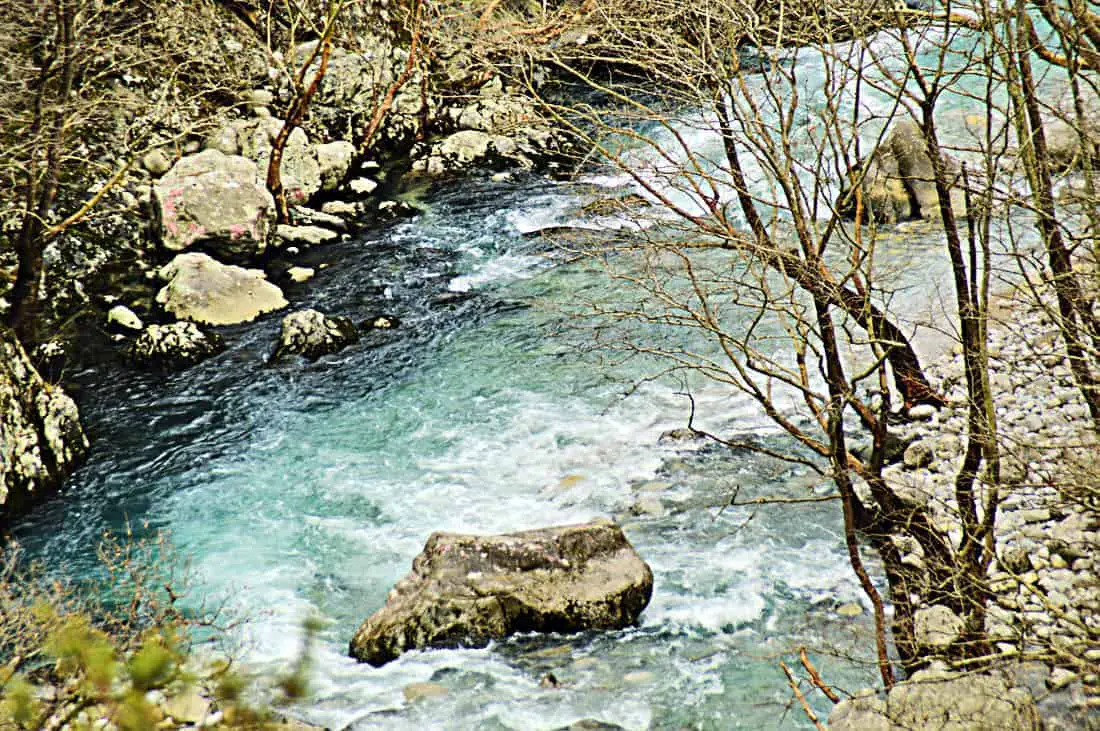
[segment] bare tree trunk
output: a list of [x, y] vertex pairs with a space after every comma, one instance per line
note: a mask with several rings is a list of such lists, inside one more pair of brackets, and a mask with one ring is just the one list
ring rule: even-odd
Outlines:
[[828, 304], [820, 298], [814, 298], [814, 305], [825, 357], [826, 377], [830, 398], [828, 406], [828, 432], [833, 479], [842, 497], [845, 541], [850, 563], [865, 593], [872, 604], [875, 621], [875, 638], [879, 671], [885, 688], [892, 688], [895, 680], [889, 657], [884, 603], [880, 594], [873, 584], [862, 561], [856, 531], [856, 498], [849, 471], [843, 414], [846, 402], [847, 386], [833, 324]]
[[1018, 119], [1019, 136], [1030, 143], [1030, 153], [1024, 156], [1031, 186], [1038, 227], [1045, 247], [1059, 313], [1058, 325], [1066, 350], [1069, 365], [1095, 425], [1100, 428], [1100, 382], [1090, 366], [1083, 331], [1095, 333], [1098, 328], [1091, 307], [1080, 286], [1058, 224], [1053, 193], [1053, 183], [1035, 83], [1028, 51], [1034, 33], [1024, 0], [1017, 0], [1017, 47], [1014, 54], [1018, 76], [1018, 95], [1015, 100], [1024, 107]]
[[38, 341], [46, 221], [57, 194], [66, 129], [66, 112], [72, 93], [75, 76], [75, 32], [76, 0], [54, 0], [52, 9], [60, 66], [60, 80], [53, 105], [49, 103], [49, 86], [54, 75], [52, 58], [45, 63], [39, 76], [32, 135], [37, 135], [46, 125], [46, 114], [51, 115], [45, 161], [40, 172], [33, 164], [27, 172], [27, 186], [21, 227], [15, 243], [18, 264], [16, 277], [11, 294], [12, 306], [6, 322], [16, 333], [24, 347], [30, 350]]
[[[295, 95], [291, 102], [284, 122], [273, 143], [266, 176], [266, 184], [276, 203], [277, 222], [282, 224], [289, 223], [289, 206], [281, 175], [281, 167], [285, 148], [291, 134], [302, 122], [308, 110], [313, 97], [325, 76], [332, 49], [337, 17], [343, 5], [336, 4], [329, 12], [322, 36], [316, 48], [302, 64], [294, 85]], [[318, 69], [313, 75], [308, 85], [303, 88], [306, 73], [319, 54], [320, 60]]]

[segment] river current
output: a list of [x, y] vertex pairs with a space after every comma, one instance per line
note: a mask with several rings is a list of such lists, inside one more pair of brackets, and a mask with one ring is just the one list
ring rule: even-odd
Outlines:
[[[16, 527], [16, 537], [51, 569], [78, 576], [95, 572], [94, 548], [102, 532], [132, 526], [140, 535], [163, 529], [193, 568], [193, 595], [224, 603], [231, 616], [248, 620], [231, 633], [248, 667], [283, 672], [299, 652], [304, 619], [322, 619], [308, 700], [287, 712], [319, 725], [371, 729], [556, 729], [587, 717], [633, 729], [810, 728], [778, 664], [797, 666], [797, 649], [805, 645], [827, 681], [850, 692], [873, 683], [871, 620], [843, 550], [839, 509], [833, 502], [757, 508], [725, 507], [736, 488], [740, 500], [772, 495], [806, 495], [813, 476], [761, 455], [659, 438], [687, 422], [688, 404], [677, 381], [645, 379], [659, 368], [645, 358], [619, 362], [596, 350], [575, 312], [578, 301], [604, 298], [612, 284], [588, 259], [570, 260], [532, 230], [567, 223], [587, 200], [573, 189], [534, 175], [518, 174], [506, 182], [479, 175], [426, 188], [417, 195], [418, 216], [306, 255], [320, 269], [314, 281], [286, 290], [293, 308], [313, 307], [359, 321], [381, 312], [400, 317], [400, 326], [315, 363], [291, 360], [268, 368], [280, 317], [226, 330], [227, 352], [183, 373], [167, 376], [139, 373], [109, 362], [71, 377], [88, 387], [80, 402], [94, 445], [91, 457], [58, 498]], [[575, 636], [523, 636], [475, 650], [412, 652], [378, 670], [347, 658], [347, 644], [359, 623], [380, 606], [432, 531], [505, 532], [597, 518], [616, 519], [656, 575], [653, 599], [636, 628]], [[771, 427], [752, 406], [714, 385], [694, 384], [698, 427], [772, 440]], [[408, 702], [403, 689], [425, 680], [446, 687], [447, 694]], [[927, 257], [934, 246], [909, 240], [905, 255]], [[814, 692], [808, 698], [823, 718], [831, 705]], [[558, 689], [539, 685], [548, 672], [560, 681]], [[933, 264], [924, 265], [922, 282], [936, 280]], [[617, 182], [594, 178], [590, 191]], [[859, 617], [836, 609], [865, 606]]]
[[[420, 216], [311, 255], [316, 263], [333, 262], [306, 287], [287, 291], [295, 307], [313, 306], [360, 320], [382, 311], [400, 317], [401, 327], [312, 364], [300, 361], [265, 367], [280, 317], [227, 331], [228, 352], [187, 372], [162, 378], [106, 364], [74, 378], [98, 384], [82, 402], [94, 452], [63, 494], [19, 527], [17, 535], [33, 555], [75, 576], [95, 570], [94, 548], [103, 530], [168, 531], [178, 553], [191, 559], [195, 595], [226, 603], [232, 615], [249, 620], [236, 634], [248, 665], [282, 671], [298, 652], [305, 618], [322, 618], [310, 700], [291, 712], [317, 724], [362, 728], [553, 729], [587, 717], [632, 728], [798, 728], [808, 723], [792, 700], [777, 662], [802, 645], [866, 657], [869, 620], [841, 618], [834, 609], [862, 598], [843, 553], [834, 504], [758, 509], [722, 508], [737, 485], [742, 499], [765, 494], [804, 494], [806, 480], [785, 465], [750, 454], [659, 441], [662, 432], [686, 425], [687, 404], [676, 383], [649, 383], [627, 398], [623, 392], [653, 364], [616, 365], [592, 351], [569, 310], [575, 299], [608, 284], [587, 262], [562, 263], [545, 240], [523, 232], [558, 221], [583, 201], [549, 180], [522, 176], [510, 183], [478, 178], [425, 191]], [[411, 653], [380, 670], [346, 658], [346, 644], [360, 622], [379, 607], [432, 531], [505, 532], [601, 517], [616, 518], [655, 573], [654, 597], [636, 629], [590, 635], [521, 637], [482, 649]], [[716, 389], [696, 394], [705, 427], [748, 431], [767, 427], [752, 409]], [[851, 689], [873, 681], [873, 670], [861, 663], [814, 654], [830, 681]], [[406, 703], [405, 685], [431, 680], [451, 689], [446, 696]], [[630, 510], [641, 499], [659, 500], [665, 514]], [[540, 688], [544, 674], [553, 672], [563, 687]]]

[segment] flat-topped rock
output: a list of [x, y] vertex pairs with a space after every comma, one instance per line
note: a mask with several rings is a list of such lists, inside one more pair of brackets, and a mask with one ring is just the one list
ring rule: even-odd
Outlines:
[[411, 649], [485, 646], [489, 641], [522, 632], [576, 632], [591, 629], [615, 629], [633, 625], [651, 598], [654, 577], [648, 565], [640, 558], [619, 527], [606, 521], [487, 536], [435, 532], [413, 562], [412, 572], [392, 589], [385, 606], [365, 621], [349, 644], [352, 657], [379, 667]]
[[180, 319], [210, 325], [225, 325], [251, 321], [261, 314], [283, 308], [288, 304], [278, 287], [266, 280], [263, 271], [223, 264], [204, 254], [188, 253], [178, 255], [157, 273], [167, 283], [157, 294], [156, 301], [169, 313]]

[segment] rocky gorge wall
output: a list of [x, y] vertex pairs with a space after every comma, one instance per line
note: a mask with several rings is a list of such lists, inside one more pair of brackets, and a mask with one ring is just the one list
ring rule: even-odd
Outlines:
[[85, 453], [89, 446], [80, 424], [76, 404], [60, 387], [45, 382], [35, 369], [23, 348], [9, 329], [0, 327], [0, 525], [10, 518], [53, 494]]

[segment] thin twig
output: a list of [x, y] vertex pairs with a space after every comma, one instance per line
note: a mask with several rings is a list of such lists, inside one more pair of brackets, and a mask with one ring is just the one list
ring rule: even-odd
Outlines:
[[801, 663], [809, 675], [812, 683], [831, 701], [835, 704], [841, 701], [839, 697], [829, 686], [825, 684], [816, 668], [809, 659], [806, 649], [804, 647], [799, 650], [800, 659]]
[[826, 731], [825, 727], [820, 721], [798, 687], [798, 682], [793, 673], [782, 660], [778, 663], [788, 678], [788, 683], [803, 709], [809, 719], [819, 731]]

